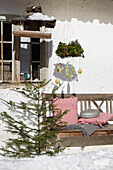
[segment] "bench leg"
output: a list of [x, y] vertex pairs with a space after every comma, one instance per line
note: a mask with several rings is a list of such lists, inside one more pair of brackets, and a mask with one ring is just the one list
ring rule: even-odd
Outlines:
[[[57, 148], [60, 148], [61, 146], [61, 142], [57, 142], [56, 145]], [[60, 139], [60, 135], [58, 133], [57, 135], [57, 141], [61, 140]]]

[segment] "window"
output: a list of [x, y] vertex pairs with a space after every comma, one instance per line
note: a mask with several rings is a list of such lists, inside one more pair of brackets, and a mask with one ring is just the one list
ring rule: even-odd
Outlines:
[[[27, 80], [31, 80], [29, 81], [36, 80], [40, 80], [40, 40], [39, 38], [35, 38], [21, 37], [20, 40], [20, 81], [22, 81], [26, 79]], [[39, 30], [39, 27], [36, 27], [36, 26], [32, 24], [28, 25], [25, 24], [24, 29], [27, 30]]]
[[0, 80], [5, 81], [12, 81], [12, 42], [13, 38], [12, 33], [12, 24], [9, 22], [5, 21], [1, 21], [0, 24]]
[[[34, 39], [30, 38], [32, 39], [25, 37], [21, 37], [20, 40], [20, 81], [22, 81], [26, 79], [27, 80], [40, 80], [40, 39]], [[26, 75], [28, 76], [25, 76]]]
[[38, 78], [39, 80], [40, 78], [40, 39], [36, 39], [38, 38], [34, 39], [36, 38], [32, 39], [34, 38], [31, 39], [31, 43], [32, 57], [32, 78], [33, 80]]

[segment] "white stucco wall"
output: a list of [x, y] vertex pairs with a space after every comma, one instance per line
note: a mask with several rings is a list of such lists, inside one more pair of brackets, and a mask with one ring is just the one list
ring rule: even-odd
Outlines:
[[[50, 60], [50, 66], [51, 64], [53, 69], [51, 72], [51, 66], [49, 72], [51, 73], [50, 77], [51, 79], [54, 68], [53, 64], [57, 63], [62, 62], [66, 64], [68, 62], [74, 66], [77, 72], [80, 66], [84, 72], [80, 75], [78, 75], [78, 82], [73, 80], [70, 84], [69, 82], [70, 86], [71, 92], [78, 93], [97, 93], [106, 92], [110, 93], [113, 92], [113, 88], [112, 86], [113, 82], [112, 78], [113, 70], [112, 68], [113, 64], [113, 50], [112, 52], [113, 44], [113, 25], [109, 23], [109, 24], [100, 23], [99, 20], [94, 20], [93, 23], [89, 22], [89, 21], [85, 23], [76, 19], [72, 19], [70, 25], [71, 23], [71, 27], [70, 31], [68, 26], [66, 26], [66, 22], [57, 21], [55, 29], [53, 31], [53, 54]], [[78, 39], [84, 50], [85, 57], [84, 59], [80, 58], [78, 58], [60, 59], [55, 53], [59, 41], [65, 42], [65, 38], [69, 41], [76, 39]], [[65, 91], [66, 91], [67, 86], [67, 82], [65, 83], [64, 81]], [[69, 31], [70, 32], [71, 36], [67, 36]], [[64, 32], [64, 27], [68, 28]], [[55, 79], [53, 76], [53, 81], [54, 83]]]
[[[82, 68], [83, 72], [81, 75], [78, 75], [78, 82], [74, 81], [70, 83], [70, 93], [109, 93], [113, 92], [113, 88], [112, 86], [113, 82], [112, 77], [113, 71], [112, 67], [113, 63], [113, 50], [112, 52], [113, 44], [113, 36], [112, 38], [113, 30], [112, 20], [113, 16], [113, 12], [111, 11], [113, 3], [112, 1], [75, 1], [69, 0], [68, 7], [65, 0], [65, 5], [61, 2], [58, 9], [55, 8], [51, 14], [55, 14], [54, 16], [60, 20], [57, 20], [55, 29], [53, 31], [53, 38], [52, 36], [53, 44], [53, 53], [50, 59], [50, 67], [49, 74], [50, 72], [50, 77], [55, 83], [55, 77], [52, 76], [54, 69], [53, 64], [61, 62], [65, 63], [69, 62], [75, 66], [75, 70], [78, 71], [79, 66]], [[59, 41], [66, 42], [70, 41], [77, 39], [83, 47], [85, 53], [85, 59], [79, 58], [63, 60], [58, 57], [55, 53]], [[66, 94], [68, 90], [68, 83], [63, 81], [63, 89], [61, 86], [60, 90], [64, 90]], [[70, 22], [66, 23], [65, 19], [69, 19]], [[66, 7], [60, 10], [63, 5]], [[57, 2], [55, 6], [58, 6]], [[67, 13], [70, 15], [67, 17]], [[52, 70], [51, 68], [52, 64]]]
[[[12, 14], [25, 14], [25, 12], [26, 6], [31, 5], [41, 5], [43, 13], [44, 13], [50, 16], [54, 16], [57, 20], [66, 20], [67, 18], [67, 14], [69, 14], [69, 16], [68, 18], [76, 18], [80, 21], [85, 21], [83, 22], [91, 21], [91, 22], [95, 19], [99, 19], [100, 22], [109, 23], [109, 22], [113, 23], [112, 19], [113, 13], [113, 1], [111, 0], [72, 0], [68, 0], [68, 2], [67, 4], [67, 0], [62, 0], [64, 1], [58, 0], [29, 0], [31, 1], [25, 0], [15, 0], [3, 1], [1, 0], [0, 5], [0, 13], [3, 14], [7, 14], [5, 13]], [[68, 6], [68, 10], [67, 8]]]

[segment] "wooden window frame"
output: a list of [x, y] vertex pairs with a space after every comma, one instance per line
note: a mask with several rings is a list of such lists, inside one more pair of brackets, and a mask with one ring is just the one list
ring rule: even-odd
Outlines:
[[[29, 44], [30, 46], [30, 80], [32, 83], [33, 79], [33, 68], [32, 64], [37, 63], [38, 64], [42, 63], [38, 60], [36, 61], [32, 61], [32, 45], [36, 45], [37, 43], [37, 45], [41, 43], [39, 42], [32, 42], [30, 36], [29, 39], [30, 37], [30, 42], [21, 42], [20, 40], [20, 47], [22, 43], [23, 44]], [[39, 77], [37, 77], [39, 80], [40, 75]], [[20, 82], [23, 82], [21, 79]], [[25, 60], [24, 61], [25, 63]]]
[[[14, 36], [12, 32], [13, 32], [13, 24], [8, 21], [4, 20], [4, 21], [0, 21], [1, 33], [1, 42], [0, 40], [1, 48], [1, 58], [0, 62], [1, 66], [1, 81], [4, 82], [8, 82], [12, 81], [10, 82], [14, 81], [14, 74], [13, 76], [14, 72], [13, 74], [14, 61], [13, 63], [14, 59], [13, 52], [13, 48]], [[11, 25], [12, 30], [11, 28], [11, 30], [12, 40], [10, 41], [4, 41], [3, 38], [3, 33], [4, 35], [3, 28], [3, 23], [5, 22], [6, 23], [10, 23]], [[4, 43], [11, 44], [12, 48], [11, 55], [12, 53], [11, 57], [12, 55], [12, 60], [4, 60], [3, 55], [3, 44], [6, 44]], [[3, 67], [4, 63], [12, 63], [12, 76], [11, 80], [4, 80], [4, 68]]]

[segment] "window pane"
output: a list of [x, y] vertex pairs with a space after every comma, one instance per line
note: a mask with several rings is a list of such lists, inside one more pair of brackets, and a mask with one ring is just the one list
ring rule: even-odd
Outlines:
[[32, 61], [40, 61], [40, 45], [38, 44], [33, 44], [32, 47]]
[[39, 38], [38, 38], [31, 38], [31, 42], [38, 42], [39, 44], [40, 40]]
[[33, 21], [30, 22], [30, 19], [29, 22], [24, 22], [24, 29], [27, 30], [39, 31], [41, 26], [41, 23], [39, 22], [35, 23], [37, 22]]
[[1, 42], [0, 44], [0, 61], [1, 59]]
[[1, 40], [1, 21], [0, 23], [0, 42]]
[[12, 63], [8, 62], [10, 63], [4, 63], [3, 66], [3, 79], [6, 80], [12, 80]]
[[1, 71], [1, 62], [0, 65], [0, 80], [2, 80]]
[[20, 72], [21, 70], [20, 75], [20, 80], [29, 80], [30, 78], [30, 62], [28, 61], [29, 62], [25, 61], [26, 62], [22, 61], [21, 60], [20, 67]]
[[34, 63], [33, 62], [32, 67], [33, 73], [32, 71], [33, 75], [33, 80], [38, 78], [39, 81], [40, 77], [40, 64], [36, 63]]
[[6, 43], [4, 43], [3, 46], [3, 59], [6, 60], [12, 60], [12, 44]]
[[3, 26], [3, 41], [12, 41], [12, 25], [9, 23], [5, 23], [4, 21]]

